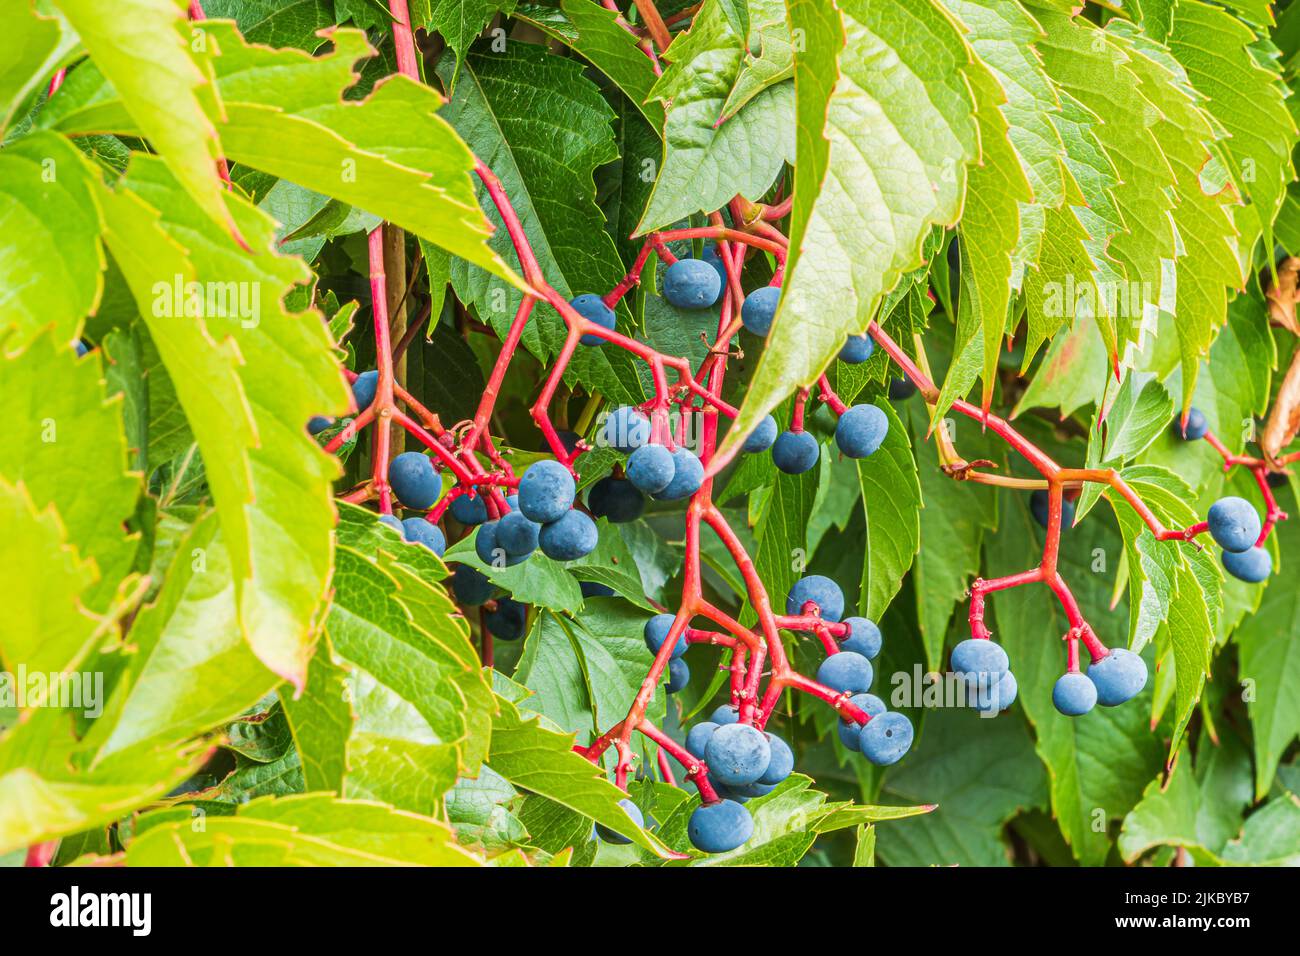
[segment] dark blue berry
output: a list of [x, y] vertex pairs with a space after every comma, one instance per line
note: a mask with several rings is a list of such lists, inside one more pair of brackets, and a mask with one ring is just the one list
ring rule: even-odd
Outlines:
[[838, 692], [857, 693], [869, 691], [874, 675], [871, 661], [859, 654], [841, 651], [826, 658], [819, 667], [816, 676], [817, 682]]
[[507, 641], [514, 641], [523, 637], [526, 630], [527, 606], [509, 598], [498, 598], [496, 609], [485, 614], [485, 622], [490, 632], [497, 638]]
[[710, 778], [730, 787], [744, 786], [758, 781], [766, 769], [771, 759], [771, 749], [769, 741], [763, 732], [748, 724], [736, 723], [718, 727], [706, 747], [705, 760], [708, 765]]
[[850, 364], [860, 364], [868, 360], [874, 351], [874, 340], [866, 334], [860, 335], [849, 335], [839, 354], [839, 359]]
[[912, 744], [914, 733], [910, 720], [903, 714], [896, 712], [887, 712], [874, 717], [863, 726], [859, 736], [859, 745], [862, 753], [874, 764], [881, 766], [888, 766], [894, 764], [906, 754]]
[[739, 848], [752, 836], [754, 827], [752, 816], [742, 805], [733, 800], [723, 799], [716, 803], [703, 805], [693, 811], [688, 823], [688, 836], [693, 846], [706, 853], [723, 853]]
[[[595, 833], [604, 841], [611, 844], [626, 845], [632, 843], [631, 839], [615, 832], [598, 823], [595, 827]], [[644, 826], [644, 818], [639, 808], [629, 799], [625, 798], [619, 801], [619, 805], [639, 828]]]
[[481, 605], [490, 597], [494, 589], [490, 580], [476, 569], [465, 565], [455, 565], [451, 581], [451, 587], [458, 603], [467, 606]]
[[699, 489], [703, 481], [704, 471], [703, 466], [696, 454], [684, 447], [679, 447], [672, 455], [674, 467], [674, 473], [672, 479], [664, 489], [653, 496], [659, 500], [677, 500], [691, 496]]
[[[610, 330], [614, 329], [616, 325], [616, 317], [614, 311], [606, 305], [598, 294], [585, 293], [574, 298], [570, 303], [579, 314], [590, 321]], [[587, 346], [603, 346], [607, 340], [595, 333], [586, 333], [579, 338], [580, 344]]]
[[360, 374], [353, 382], [351, 387], [355, 405], [358, 413], [368, 408], [373, 402], [376, 394], [378, 374], [378, 370], [371, 370]]
[[1175, 433], [1185, 440], [1189, 441], [1202, 439], [1208, 431], [1209, 427], [1208, 422], [1203, 412], [1193, 406], [1188, 412], [1185, 426], [1182, 425], [1180, 419], [1176, 419], [1174, 423]]
[[[1031, 513], [1037, 522], [1044, 528], [1048, 527], [1049, 513], [1049, 495], [1046, 490], [1040, 489], [1032, 492], [1030, 500]], [[1072, 527], [1075, 519], [1076, 507], [1075, 503], [1068, 499], [1062, 498], [1062, 520], [1061, 527], [1063, 531]]]
[[[661, 613], [650, 618], [644, 626], [643, 633], [646, 645], [652, 655], [656, 655], [667, 638], [674, 620], [674, 614]], [[684, 631], [678, 637], [672, 653], [672, 658], [680, 658], [686, 652], [688, 645]]]
[[689, 667], [685, 661], [680, 659], [670, 659], [667, 671], [666, 691], [670, 694], [675, 694], [681, 691], [688, 685], [690, 678], [690, 672]]
[[1224, 551], [1220, 557], [1226, 570], [1235, 577], [1248, 583], [1259, 583], [1266, 580], [1271, 575], [1272, 561], [1270, 553], [1264, 547], [1253, 547], [1241, 552]]
[[598, 480], [589, 488], [587, 495], [587, 503], [592, 515], [598, 518], [604, 517], [612, 523], [624, 523], [634, 521], [644, 513], [645, 499], [629, 480], [616, 478], [611, 475]]
[[680, 259], [665, 270], [662, 284], [664, 297], [674, 306], [684, 309], [699, 309], [711, 307], [717, 300], [722, 290], [722, 282], [716, 267], [702, 260], [687, 258]]
[[1244, 552], [1253, 547], [1260, 535], [1262, 527], [1258, 514], [1252, 505], [1244, 499], [1236, 496], [1229, 496], [1220, 499], [1211, 505], [1207, 517], [1208, 528], [1212, 537], [1226, 552]]
[[749, 332], [760, 337], [766, 337], [770, 331], [780, 296], [780, 288], [772, 286], [767, 286], [753, 292], [745, 298], [741, 311], [742, 326]]
[[869, 659], [874, 659], [878, 654], [882, 645], [882, 635], [877, 625], [868, 619], [856, 615], [845, 619], [844, 623], [850, 626], [849, 636], [842, 641], [841, 646], [842, 650], [858, 653]]
[[449, 510], [454, 518], [462, 524], [469, 526], [480, 524], [489, 518], [484, 495], [476, 494], [472, 497], [468, 494], [462, 494], [452, 500]]
[[556, 521], [572, 508], [576, 491], [575, 481], [571, 473], [556, 460], [541, 460], [528, 467], [521, 479], [518, 487], [519, 509], [530, 520], [543, 524]]
[[1053, 704], [1059, 712], [1067, 716], [1080, 716], [1092, 710], [1098, 699], [1097, 689], [1094, 683], [1081, 673], [1066, 673], [1056, 680], [1052, 694]]
[[809, 602], [817, 603], [821, 619], [832, 622], [839, 622], [844, 611], [844, 598], [842, 590], [834, 581], [827, 577], [817, 574], [804, 576], [792, 586], [788, 594], [786, 604], [786, 613], [790, 616], [802, 615], [804, 606]]
[[840, 417], [835, 430], [835, 440], [842, 453], [851, 458], [858, 459], [868, 457], [878, 449], [888, 432], [888, 419], [882, 410], [874, 405], [859, 404], [847, 409]]
[[394, 458], [389, 467], [389, 481], [393, 492], [404, 507], [413, 510], [425, 511], [437, 501], [442, 492], [442, 481], [429, 458], [424, 453], [412, 451], [403, 453]]
[[497, 522], [496, 533], [496, 543], [511, 556], [521, 556], [530, 554], [538, 547], [541, 525], [528, 519], [519, 511], [511, 511]]
[[646, 444], [632, 452], [626, 468], [627, 479], [642, 492], [649, 494], [661, 492], [668, 487], [675, 475], [675, 462], [673, 454], [665, 446], [654, 444]]
[[546, 556], [556, 561], [568, 561], [580, 559], [593, 551], [598, 543], [598, 530], [593, 520], [583, 512], [572, 510], [566, 512], [557, 520], [543, 525], [539, 535], [540, 548]]
[[403, 536], [407, 541], [423, 545], [440, 557], [444, 556], [446, 545], [445, 537], [439, 527], [424, 518], [412, 516], [402, 521]]
[[1086, 675], [1097, 688], [1097, 702], [1105, 706], [1117, 706], [1135, 697], [1144, 688], [1148, 676], [1147, 667], [1141, 656], [1127, 649], [1119, 648], [1110, 651], [1106, 657], [1089, 665]]
[[777, 468], [786, 474], [801, 474], [810, 470], [818, 461], [820, 450], [817, 440], [806, 431], [784, 431], [776, 438], [772, 448], [772, 459]]
[[775, 418], [769, 413], [746, 438], [742, 447], [745, 453], [756, 453], [764, 451], [771, 447], [776, 439], [778, 431], [778, 427]]

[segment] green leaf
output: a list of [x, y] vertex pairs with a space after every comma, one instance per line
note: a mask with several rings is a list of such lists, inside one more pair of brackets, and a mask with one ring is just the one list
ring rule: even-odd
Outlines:
[[[765, 89], [793, 76], [794, 68], [794, 52], [784, 4], [773, 0], [750, 0], [749, 4], [740, 4], [745, 10], [749, 23], [747, 27], [732, 26], [737, 35], [748, 36], [748, 48], [744, 56], [740, 71], [723, 107], [724, 122]], [[728, 5], [725, 1], [719, 4], [727, 16]]]
[[896, 594], [919, 549], [920, 533], [921, 490], [906, 428], [889, 402], [878, 400], [875, 404], [886, 414], [889, 429], [884, 441], [876, 453], [858, 462], [857, 469], [861, 485], [867, 532], [862, 575], [860, 610], [868, 618], [878, 621]]
[[313, 52], [328, 41], [319, 32], [336, 24], [332, 0], [205, 0], [203, 6], [207, 19], [235, 19], [242, 34], [248, 41], [274, 47], [294, 47]]
[[[225, 114], [219, 128], [222, 146], [229, 158], [362, 209], [438, 245], [518, 286], [522, 282], [485, 243], [489, 230], [468, 179], [474, 163], [472, 154], [440, 114], [442, 100], [437, 92], [400, 74], [384, 80], [361, 103], [342, 99], [342, 92], [355, 83], [354, 63], [374, 52], [359, 31], [340, 29], [331, 34], [332, 48], [317, 58], [295, 49], [275, 50], [245, 42], [231, 22], [205, 21], [204, 68], [212, 72]], [[73, 71], [59, 94], [39, 118], [42, 124], [70, 134], [105, 130], [132, 135], [140, 130], [91, 64]]]
[[6, 243], [0, 251], [0, 309], [4, 313], [3, 325], [18, 327], [20, 341], [31, 337], [38, 329], [53, 324], [57, 340], [70, 343], [80, 332], [85, 316], [98, 306], [102, 289], [103, 251], [99, 240], [100, 214], [93, 195], [94, 176], [85, 157], [64, 137], [38, 132], [8, 144], [0, 155], [0, 221], [25, 241]]
[[22, 0], [25, 10], [13, 14], [6, 21], [6, 45], [8, 54], [0, 67], [0, 138], [20, 116], [23, 109], [44, 84], [48, 83], [58, 66], [67, 59], [77, 45], [76, 35], [57, 11], [37, 10], [33, 8], [36, 0]]
[[448, 46], [453, 51], [458, 70], [470, 45], [483, 31], [498, 12], [513, 13], [516, 0], [416, 0], [411, 6], [412, 27], [423, 27], [431, 33], [436, 32], [443, 37]]
[[725, 107], [742, 68], [743, 38], [728, 23], [719, 0], [706, 0], [686, 33], [678, 35], [664, 55], [670, 64], [653, 88], [651, 96], [667, 105], [664, 133], [664, 157], [649, 204], [636, 231], [638, 235], [664, 228], [697, 212], [711, 212], [738, 194], [755, 201], [772, 186], [784, 163], [794, 161], [794, 90], [791, 82], [778, 83], [757, 93], [733, 116], [727, 118]]
[[383, 866], [406, 865], [439, 866], [477, 866], [482, 861], [457, 845], [453, 831], [439, 820], [402, 811], [380, 803], [340, 799], [328, 794], [306, 794], [297, 796], [260, 798], [239, 807], [234, 816], [207, 815], [202, 828], [194, 828], [189, 820], [155, 823], [129, 844], [126, 863], [131, 866]]
[[150, 141], [175, 178], [205, 216], [219, 223], [238, 240], [241, 235], [223, 195], [216, 160], [223, 155], [220, 135], [213, 118], [221, 114], [220, 100], [211, 87], [210, 67], [194, 54], [189, 38], [185, 0], [123, 0], [110, 6], [91, 0], [55, 0], [88, 51], [96, 69], [110, 82], [140, 133]]
[[[1300, 733], [1300, 642], [1294, 638], [1300, 631], [1300, 596], [1295, 589], [1274, 583], [1263, 588], [1263, 597], [1257, 612], [1244, 620], [1237, 630], [1236, 639], [1239, 647], [1241, 679], [1252, 693], [1246, 698], [1254, 736], [1256, 798], [1261, 798], [1267, 793], [1276, 773], [1279, 761]], [[1283, 554], [1296, 554], [1300, 545], [1300, 528], [1294, 520], [1277, 525], [1274, 534]]]
[[966, 164], [977, 158], [978, 140], [971, 94], [961, 68], [970, 54], [954, 24], [927, 0], [879, 4], [848, 0], [837, 15], [828, 0], [812, 0], [791, 5], [792, 26], [805, 32], [805, 52], [796, 55], [795, 80], [799, 85], [798, 147], [790, 241], [792, 260], [778, 312], [740, 412], [716, 459], [727, 462], [748, 432], [794, 388], [812, 382], [839, 351], [847, 334], [864, 331], [883, 296], [904, 274], [920, 265], [922, 243], [933, 223], [952, 224], [959, 218], [966, 185]]
[[907, 801], [924, 800], [939, 804], [934, 813], [891, 824], [878, 832], [879, 856], [891, 866], [939, 865], [1006, 866], [1010, 862], [1000, 834], [1005, 823], [1020, 810], [1044, 806], [1047, 799], [1046, 775], [1023, 723], [1013, 712], [988, 720], [971, 711], [944, 709], [928, 713], [918, 747], [886, 777], [885, 794]]
[[[467, 58], [445, 116], [479, 157], [491, 167], [506, 188], [546, 280], [565, 298], [611, 289], [625, 273], [595, 200], [594, 169], [617, 158], [611, 128], [612, 111], [577, 61], [548, 54], [543, 47], [512, 41], [504, 53], [477, 52]], [[644, 400], [632, 359], [623, 349], [581, 347], [567, 370], [566, 380], [601, 392], [616, 401], [638, 403]], [[466, 262], [452, 261], [452, 282], [457, 294], [504, 337], [515, 316], [522, 293]], [[561, 350], [567, 330], [556, 311], [539, 302], [523, 334], [523, 345], [541, 360], [548, 361]], [[490, 220], [498, 227], [490, 247], [513, 263], [517, 261], [509, 236], [494, 211]], [[539, 122], [545, 124], [548, 139], [539, 143], [536, 134]], [[445, 82], [452, 65], [445, 59], [440, 69]]]
[[545, 727], [539, 719], [524, 719], [513, 703], [497, 694], [498, 716], [494, 722], [488, 765], [517, 787], [531, 791], [587, 816], [661, 858], [671, 859], [677, 856], [655, 835], [636, 826], [617, 802], [626, 795], [608, 781], [593, 764], [572, 751], [573, 735], [558, 733]]
[[[274, 254], [274, 222], [233, 193], [224, 194], [234, 220], [260, 255], [249, 256], [204, 217], [158, 160], [137, 154], [117, 190], [100, 190], [108, 224], [106, 240], [126, 277], [196, 435], [218, 511], [234, 577], [242, 630], [260, 659], [273, 671], [301, 688], [315, 635], [315, 617], [330, 575], [331, 485], [338, 468], [301, 425], [314, 414], [343, 412], [348, 401], [325, 328], [316, 312], [291, 313], [283, 302], [288, 289], [311, 276], [302, 261]], [[188, 286], [192, 279], [206, 279], [206, 285]]]

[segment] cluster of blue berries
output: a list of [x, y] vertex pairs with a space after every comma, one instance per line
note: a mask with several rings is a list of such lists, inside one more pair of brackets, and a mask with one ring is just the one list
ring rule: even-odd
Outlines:
[[[500, 567], [512, 566], [526, 561], [538, 548], [548, 557], [558, 561], [573, 561], [585, 556], [596, 548], [599, 532], [591, 517], [573, 508], [577, 486], [570, 471], [555, 460], [542, 460], [528, 467], [520, 480], [517, 494], [506, 499], [510, 510], [499, 519], [475, 521], [479, 516], [477, 508], [471, 504], [462, 509], [468, 524], [479, 524], [474, 546], [478, 557], [485, 563]], [[488, 518], [484, 505], [482, 519]]]
[[[748, 436], [742, 446], [746, 453], [759, 453], [770, 448], [774, 465], [782, 472], [793, 475], [807, 472], [817, 464], [820, 456], [820, 445], [813, 435], [801, 429], [778, 432], [777, 420], [769, 414]], [[888, 420], [882, 409], [870, 404], [859, 404], [846, 409], [840, 417], [835, 430], [835, 440], [840, 452], [851, 458], [859, 459], [871, 456], [880, 446], [888, 433]]]
[[612, 522], [634, 521], [645, 510], [645, 494], [656, 500], [670, 501], [688, 498], [700, 489], [704, 476], [704, 467], [697, 455], [683, 445], [671, 451], [664, 445], [653, 442], [650, 418], [634, 406], [619, 406], [606, 415], [600, 430], [601, 443], [629, 456], [624, 470], [625, 478], [608, 476], [594, 483], [588, 494], [588, 505], [594, 514], [604, 514]]
[[[1207, 518], [1210, 534], [1223, 550], [1221, 559], [1225, 570], [1236, 578], [1249, 583], [1258, 583], [1266, 580], [1272, 572], [1271, 554], [1257, 543], [1262, 530], [1262, 524], [1256, 511], [1247, 501], [1239, 497], [1229, 496], [1217, 501], [1211, 506]], [[1192, 407], [1188, 412], [1185, 423], [1176, 418], [1173, 424], [1175, 434], [1185, 440], [1192, 441], [1203, 439], [1209, 432], [1208, 420], [1201, 410]]]

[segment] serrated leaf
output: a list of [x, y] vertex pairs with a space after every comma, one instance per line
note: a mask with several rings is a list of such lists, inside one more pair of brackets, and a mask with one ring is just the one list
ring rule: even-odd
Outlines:
[[[749, 26], [743, 27], [731, 24], [737, 35], [747, 36], [747, 47], [739, 73], [723, 107], [722, 114], [725, 122], [762, 91], [792, 76], [794, 69], [794, 52], [784, 4], [773, 0], [750, 0], [750, 2], [737, 4], [745, 9]], [[728, 7], [725, 1], [720, 4], [726, 16]]]
[[[927, 0], [880, 4], [850, 0], [836, 13], [829, 3], [816, 0], [791, 6], [792, 26], [805, 31], [805, 53], [796, 56], [795, 79], [799, 84], [798, 147], [790, 241], [792, 260], [774, 324], [740, 412], [714, 462], [727, 462], [747, 433], [794, 388], [812, 382], [838, 352], [846, 334], [864, 331], [883, 295], [921, 261], [921, 246], [933, 223], [952, 224], [959, 217], [966, 184], [966, 164], [976, 159], [978, 140], [970, 93], [961, 69], [969, 53], [955, 25]], [[814, 72], [824, 78], [809, 82]]]
[[867, 618], [878, 621], [896, 594], [919, 549], [921, 493], [918, 474], [906, 428], [890, 404], [879, 399], [875, 404], [883, 410], [888, 420], [889, 430], [879, 450], [857, 464], [867, 531], [862, 575], [860, 610]]

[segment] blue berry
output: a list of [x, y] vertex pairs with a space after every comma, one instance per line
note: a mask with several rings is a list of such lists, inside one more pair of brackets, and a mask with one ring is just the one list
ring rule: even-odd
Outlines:
[[1079, 716], [1087, 713], [1095, 706], [1098, 696], [1097, 689], [1094, 683], [1081, 673], [1065, 673], [1057, 680], [1054, 686], [1052, 696], [1053, 704], [1059, 712], [1067, 716]]
[[393, 492], [401, 503], [410, 510], [427, 510], [437, 501], [442, 492], [441, 478], [426, 455], [420, 452], [412, 451], [403, 453], [394, 458], [389, 467], [389, 481]]
[[500, 523], [496, 520], [483, 523], [478, 529], [475, 536], [475, 551], [480, 560], [485, 564], [504, 567], [507, 554], [497, 541], [497, 530]]
[[1185, 440], [1191, 441], [1202, 439], [1208, 431], [1209, 427], [1208, 422], [1203, 412], [1193, 406], [1189, 409], [1185, 426], [1181, 424], [1180, 418], [1175, 418], [1174, 427], [1175, 433]]
[[1105, 706], [1116, 706], [1130, 700], [1144, 688], [1148, 676], [1147, 667], [1141, 656], [1127, 649], [1112, 649], [1106, 657], [1089, 665], [1086, 675], [1095, 686], [1097, 693], [1097, 702]]
[[638, 409], [632, 406], [621, 406], [606, 414], [597, 442], [624, 453], [630, 453], [650, 440], [651, 426], [648, 417]]
[[370, 370], [359, 375], [353, 382], [351, 388], [355, 405], [358, 413], [368, 408], [374, 401], [377, 389], [378, 370]]
[[768, 286], [757, 290], [745, 298], [741, 311], [742, 326], [749, 332], [760, 337], [766, 337], [770, 330], [780, 296], [780, 288], [772, 286]]
[[677, 500], [691, 496], [699, 489], [703, 482], [704, 468], [698, 457], [691, 451], [683, 446], [672, 453], [674, 468], [673, 477], [665, 488], [653, 496], [658, 500]]
[[1249, 583], [1259, 583], [1265, 581], [1271, 575], [1272, 561], [1270, 553], [1264, 547], [1253, 547], [1243, 552], [1224, 551], [1221, 558], [1224, 568], [1236, 578]]
[[1212, 537], [1226, 552], [1244, 552], [1253, 547], [1260, 535], [1262, 526], [1257, 512], [1249, 502], [1240, 497], [1228, 496], [1217, 501], [1210, 507], [1207, 517], [1208, 528]]
[[675, 474], [675, 462], [673, 454], [665, 446], [654, 444], [646, 444], [632, 452], [626, 470], [627, 479], [641, 491], [647, 494], [653, 494], [664, 491], [673, 479]]
[[700, 259], [680, 259], [665, 270], [662, 286], [663, 296], [674, 306], [684, 309], [698, 309], [707, 308], [716, 302], [722, 290], [722, 282], [717, 270], [714, 266]]
[[729, 704], [723, 704], [716, 708], [710, 717], [710, 721], [720, 726], [738, 722], [739, 718], [738, 710]]
[[525, 517], [520, 511], [511, 511], [502, 517], [496, 524], [496, 542], [509, 556], [522, 556], [530, 554], [538, 547], [541, 526]]
[[520, 511], [529, 519], [542, 524], [556, 521], [572, 508], [576, 491], [576, 486], [572, 475], [563, 465], [553, 460], [541, 460], [528, 467], [520, 481], [518, 490]]
[[[616, 319], [614, 311], [607, 306], [599, 295], [588, 293], [584, 293], [571, 300], [570, 304], [582, 317], [607, 329], [613, 330], [616, 325]], [[580, 344], [587, 346], [603, 346], [607, 340], [595, 333], [586, 333], [579, 338]]]
[[402, 521], [403, 536], [407, 541], [423, 545], [441, 558], [445, 553], [446, 543], [444, 534], [436, 525], [421, 517], [409, 517]]
[[898, 401], [907, 399], [916, 393], [917, 389], [916, 385], [906, 378], [891, 378], [888, 387], [888, 395], [891, 400]]
[[625, 523], [634, 521], [644, 513], [645, 499], [633, 484], [628, 480], [616, 478], [610, 475], [595, 482], [587, 492], [587, 501], [588, 507], [594, 517], [604, 517], [612, 523]]
[[748, 811], [736, 801], [724, 799], [715, 803], [702, 805], [693, 811], [688, 823], [688, 835], [692, 846], [706, 853], [723, 853], [739, 848], [752, 836], [754, 827], [753, 820]]
[[753, 454], [764, 451], [771, 447], [776, 439], [778, 432], [778, 428], [775, 418], [769, 414], [758, 425], [745, 440], [742, 447], [744, 452]]
[[840, 417], [835, 430], [835, 441], [842, 453], [851, 458], [858, 459], [868, 457], [878, 449], [888, 433], [888, 419], [882, 410], [874, 405], [860, 404], [847, 409]]
[[725, 288], [727, 281], [726, 268], [716, 244], [709, 243], [704, 246], [701, 259], [710, 265], [717, 271], [720, 281], [722, 287]]
[[818, 461], [820, 450], [817, 440], [807, 432], [784, 431], [776, 438], [772, 448], [772, 459], [777, 468], [786, 474], [801, 474], [810, 470]]
[[736, 723], [718, 727], [706, 747], [705, 759], [708, 765], [710, 780], [716, 780], [727, 786], [743, 786], [757, 782], [767, 768], [771, 758], [771, 748], [765, 733], [748, 724]]
[[756, 782], [765, 786], [773, 786], [779, 784], [791, 774], [794, 766], [794, 755], [788, 744], [782, 738], [769, 732], [766, 736], [770, 752], [770, 757], [766, 768]]
[[402, 521], [391, 514], [383, 514], [379, 516], [379, 521], [384, 524], [395, 530], [401, 535], [404, 529]]
[[874, 340], [866, 334], [860, 335], [849, 335], [839, 354], [839, 359], [850, 364], [861, 364], [868, 360], [874, 350]]
[[473, 497], [463, 494], [453, 499], [449, 509], [453, 517], [462, 524], [469, 526], [480, 524], [489, 518], [484, 495], [476, 493]]
[[313, 416], [309, 421], [307, 427], [309, 434], [316, 435], [328, 428], [334, 423], [334, 419], [322, 416]]
[[991, 640], [985, 639], [968, 638], [959, 643], [954, 649], [950, 658], [952, 670], [958, 674], [991, 675], [1000, 675], [1009, 669], [1009, 661], [1005, 650]]
[[841, 650], [858, 653], [869, 659], [874, 659], [878, 654], [882, 645], [882, 636], [877, 624], [863, 617], [854, 616], [845, 619], [844, 623], [850, 626], [849, 636], [841, 644]]
[[[1031, 493], [1030, 506], [1031, 512], [1036, 521], [1044, 528], [1048, 527], [1049, 513], [1049, 495], [1046, 490], [1040, 489]], [[1076, 507], [1075, 503], [1068, 499], [1062, 498], [1062, 532], [1072, 527], [1075, 519]]]
[[580, 559], [593, 551], [598, 543], [598, 530], [593, 520], [583, 512], [572, 510], [566, 512], [557, 520], [543, 525], [539, 535], [540, 548], [546, 556], [556, 561], [568, 561]]
[[843, 592], [835, 582], [826, 576], [813, 574], [803, 577], [792, 586], [786, 601], [786, 613], [790, 616], [803, 615], [803, 606], [809, 602], [817, 603], [822, 620], [839, 623], [844, 609], [844, 599]]
[[498, 600], [496, 609], [485, 614], [485, 622], [490, 632], [497, 638], [507, 641], [514, 641], [523, 637], [526, 629], [527, 606], [504, 596]]
[[874, 717], [863, 726], [859, 736], [859, 745], [862, 753], [876, 766], [888, 766], [894, 764], [906, 754], [912, 744], [914, 733], [910, 720], [903, 714], [896, 712], [888, 712]]
[[[860, 732], [862, 726], [855, 721], [841, 718], [837, 723], [837, 730], [839, 738], [846, 748], [856, 752], [860, 750]], [[874, 694], [866, 693], [858, 693], [851, 696], [848, 700], [873, 718], [886, 712], [887, 708], [883, 701]]]
[[[613, 831], [598, 823], [595, 826], [595, 832], [602, 841], [612, 844], [625, 845], [632, 843], [631, 839]], [[644, 826], [644, 818], [640, 809], [630, 799], [624, 798], [619, 801], [619, 805], [639, 828]]]
[[476, 569], [465, 565], [456, 565], [451, 580], [451, 587], [458, 603], [467, 606], [475, 606], [483, 604], [493, 594], [493, 586], [490, 580]]
[[690, 678], [689, 667], [685, 661], [680, 659], [670, 659], [669, 666], [667, 671], [666, 692], [670, 694], [675, 694], [681, 691], [688, 685]]
[[990, 678], [967, 680], [968, 702], [974, 709], [984, 714], [995, 714], [1010, 707], [1018, 694], [1018, 684], [1014, 676], [1010, 671], [1006, 671], [995, 681]]
[[703, 760], [707, 745], [713, 734], [720, 725], [712, 721], [704, 721], [691, 728], [686, 737], [685, 746], [688, 752], [697, 758]]
[[580, 590], [583, 597], [587, 598], [608, 597], [613, 596], [617, 593], [609, 586], [595, 582], [583, 581], [580, 584]]
[[816, 680], [830, 689], [843, 693], [857, 693], [869, 690], [874, 676], [871, 661], [859, 654], [841, 651], [826, 658], [818, 668]]
[[[674, 614], [661, 613], [649, 619], [644, 626], [643, 634], [646, 645], [652, 655], [656, 655], [667, 638], [674, 619]], [[672, 658], [680, 658], [686, 652], [688, 645], [684, 631], [678, 638], [672, 654]]]

